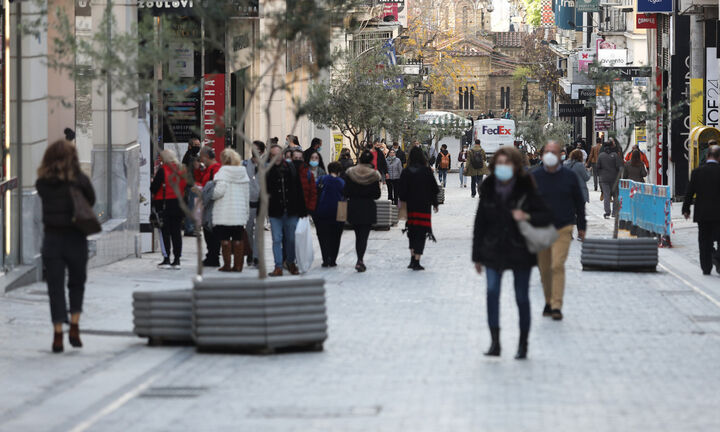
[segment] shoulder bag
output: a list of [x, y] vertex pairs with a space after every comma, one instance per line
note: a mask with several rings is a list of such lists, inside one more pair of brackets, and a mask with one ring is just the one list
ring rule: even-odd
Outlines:
[[69, 187], [69, 191], [73, 206], [73, 215], [72, 222], [75, 227], [85, 235], [91, 235], [102, 231], [102, 228], [97, 218], [93, 209], [79, 187], [72, 183]]
[[[516, 221], [518, 228], [525, 240], [529, 252], [535, 254], [550, 247], [558, 237], [557, 229], [551, 224], [547, 226], [538, 227], [534, 226], [527, 221]], [[524, 195], [518, 202], [516, 208], [520, 209], [526, 198]]]

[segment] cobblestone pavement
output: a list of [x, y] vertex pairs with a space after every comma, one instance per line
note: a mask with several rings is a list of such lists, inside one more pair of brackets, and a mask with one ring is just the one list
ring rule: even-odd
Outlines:
[[[0, 431], [364, 431], [720, 431], [720, 368], [720, 276], [703, 277], [698, 267], [693, 225], [682, 226], [677, 249], [661, 249], [661, 263], [656, 274], [583, 272], [579, 262], [580, 242], [574, 241], [569, 258], [564, 322], [554, 322], [540, 317], [543, 298], [536, 269], [532, 278], [533, 325], [528, 361], [513, 361], [518, 330], [509, 274], [504, 281], [501, 310], [503, 357], [491, 360], [480, 355], [490, 342], [485, 321], [484, 278], [474, 273], [469, 257], [475, 204], [468, 189], [459, 189], [455, 174], [448, 179], [447, 202], [433, 221], [438, 243], [428, 245], [424, 273], [407, 271], [407, 241], [398, 228], [371, 234], [365, 274], [354, 273], [353, 232], [344, 235], [339, 269], [312, 268], [309, 275], [326, 277], [330, 335], [323, 352], [266, 356], [197, 354], [192, 347], [150, 347], [131, 335], [131, 291], [190, 287], [191, 267], [178, 272], [155, 270], [156, 255], [132, 259], [91, 271], [83, 322], [85, 347], [57, 356], [49, 352], [51, 337], [44, 285], [37, 284], [0, 296]], [[603, 219], [597, 193], [588, 208], [590, 236], [608, 236], [612, 225]], [[188, 243], [187, 263], [195, 257]]]

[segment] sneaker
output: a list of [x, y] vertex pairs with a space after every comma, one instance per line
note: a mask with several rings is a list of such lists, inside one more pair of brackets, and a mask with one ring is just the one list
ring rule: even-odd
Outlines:
[[170, 266], [170, 268], [173, 270], [180, 270], [181, 268], [180, 259], [176, 257]]
[[552, 311], [550, 305], [546, 303], [542, 313], [543, 318], [544, 317], [549, 317], [552, 315]]
[[162, 262], [157, 265], [158, 268], [161, 269], [167, 269], [171, 268], [171, 263], [168, 257], [165, 257]]
[[563, 315], [560, 309], [553, 309], [551, 312], [552, 319], [556, 321], [559, 321], [563, 319]]

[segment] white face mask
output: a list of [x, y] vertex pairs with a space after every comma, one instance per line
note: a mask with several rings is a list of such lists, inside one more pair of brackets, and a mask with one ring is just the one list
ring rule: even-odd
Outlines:
[[544, 165], [545, 165], [549, 167], [555, 167], [558, 163], [558, 158], [554, 153], [548, 152], [543, 155], [543, 160], [542, 158]]

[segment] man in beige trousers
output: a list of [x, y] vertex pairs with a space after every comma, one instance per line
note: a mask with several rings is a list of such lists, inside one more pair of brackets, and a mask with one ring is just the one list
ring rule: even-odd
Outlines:
[[554, 214], [554, 224], [558, 231], [558, 238], [551, 247], [538, 253], [538, 265], [546, 301], [543, 316], [550, 316], [555, 320], [563, 320], [562, 312], [565, 284], [565, 265], [572, 239], [573, 225], [577, 224], [579, 240], [584, 240], [586, 226], [585, 209], [585, 202], [580, 186], [578, 175], [561, 165], [560, 161], [561, 145], [555, 141], [549, 141], [543, 149], [542, 165], [532, 172], [540, 194]]

